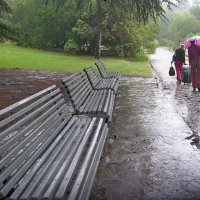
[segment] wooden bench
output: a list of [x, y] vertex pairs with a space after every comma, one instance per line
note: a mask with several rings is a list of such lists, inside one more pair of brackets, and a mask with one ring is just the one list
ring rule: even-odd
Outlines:
[[111, 89], [116, 95], [117, 93], [117, 92], [119, 84], [119, 80], [116, 78], [106, 78], [106, 79], [101, 77], [97, 71], [96, 71], [94, 67], [87, 67], [89, 68], [85, 68], [84, 70], [90, 82], [93, 89], [101, 90], [102, 89]]
[[101, 76], [104, 78], [109, 78], [113, 77], [119, 79], [121, 76], [119, 72], [108, 72], [104, 63], [102, 60], [98, 60], [95, 64], [97, 67]]
[[78, 114], [86, 114], [104, 117], [105, 121], [111, 122], [112, 118], [112, 114], [114, 105], [114, 100], [115, 96], [114, 92], [110, 89], [94, 90], [91, 85], [89, 81], [85, 72], [83, 71], [74, 74], [62, 80], [63, 83], [71, 100], [72, 104], [74, 108]]
[[81, 116], [75, 116], [69, 106], [65, 101], [59, 89], [54, 85], [43, 90], [0, 111], [0, 168], [0, 199], [84, 199], [88, 199], [101, 154], [108, 131], [107, 125], [102, 118]]

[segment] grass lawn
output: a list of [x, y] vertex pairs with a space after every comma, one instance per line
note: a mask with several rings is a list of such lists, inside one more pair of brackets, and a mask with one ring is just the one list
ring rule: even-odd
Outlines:
[[[60, 53], [40, 50], [28, 48], [19, 47], [11, 44], [5, 43], [0, 43], [0, 68], [19, 68], [27, 70], [36, 70], [62, 72], [77, 72], [81, 70], [86, 67], [93, 65], [96, 60], [91, 56], [87, 56], [69, 55], [64, 53]], [[119, 71], [123, 75], [133, 76], [148, 77], [152, 77], [152, 73], [150, 65], [148, 61], [137, 61], [132, 59], [112, 58], [104, 57], [106, 58], [102, 58], [110, 71]]]

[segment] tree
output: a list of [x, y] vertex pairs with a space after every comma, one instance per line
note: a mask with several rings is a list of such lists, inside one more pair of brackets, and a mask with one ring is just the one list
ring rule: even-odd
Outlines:
[[195, 6], [200, 6], [200, 0], [193, 0], [194, 7]]
[[182, 43], [188, 38], [195, 35], [199, 35], [200, 31], [200, 29], [199, 20], [197, 19], [192, 15], [181, 11], [182, 12], [177, 12], [173, 14], [175, 15], [168, 14], [170, 15], [168, 23], [162, 23], [160, 24], [161, 30], [158, 40], [160, 45], [169, 46], [167, 47], [177, 48], [177, 45], [178, 47], [180, 43]]
[[7, 3], [5, 2], [7, 1], [1, 0], [0, 3], [0, 41], [2, 41], [6, 38], [10, 38], [10, 34], [12, 33], [12, 29], [11, 28], [6, 21], [2, 19], [5, 13], [11, 13], [11, 9]]
[[59, 13], [54, 6], [50, 4], [47, 6], [43, 6], [43, 0], [24, 0], [17, 4], [13, 12], [13, 16], [12, 21], [18, 28], [18, 44], [23, 46], [27, 46], [37, 48], [45, 48], [62, 49], [65, 43], [65, 32], [70, 30], [74, 26], [70, 25], [75, 23], [73, 21], [74, 16], [73, 9], [69, 8], [65, 9], [60, 8]]
[[199, 23], [194, 17], [190, 15], [176, 14], [174, 17], [173, 21], [169, 28], [169, 33], [171, 36], [171, 38], [176, 38], [176, 44], [184, 43], [183, 42], [188, 36], [188, 34], [192, 34], [194, 35], [200, 31], [200, 27]]
[[[106, 12], [112, 10], [112, 12], [119, 13], [123, 12], [128, 14], [125, 16], [127, 16], [136, 20], [137, 22], [142, 23], [146, 23], [150, 20], [148, 19], [152, 19], [155, 21], [159, 18], [165, 19], [165, 13], [164, 6], [168, 8], [168, 9], [172, 9], [173, 6], [177, 5], [173, 2], [181, 3], [179, 2], [183, 2], [186, 0], [161, 0], [163, 1], [157, 0], [148, 0], [150, 1], [144, 0], [98, 0], [76, 0], [72, 1], [68, 0], [51, 0], [52, 1], [53, 1], [56, 7], [61, 7], [67, 3], [72, 2], [76, 4], [77, 8], [81, 9], [85, 8], [90, 9], [95, 9], [96, 15], [96, 50], [95, 57], [99, 58], [101, 54], [100, 45], [101, 47], [102, 37], [102, 23], [104, 19], [104, 16]], [[47, 4], [50, 0], [46, 0]]]
[[200, 20], [200, 2], [198, 5], [196, 2], [195, 6], [193, 6], [190, 10], [190, 14], [194, 16], [197, 20]]
[[11, 12], [11, 8], [9, 6], [6, 2], [5, 0], [1, 0], [0, 3], [0, 14], [2, 17], [3, 13], [4, 13], [7, 12], [5, 13]]

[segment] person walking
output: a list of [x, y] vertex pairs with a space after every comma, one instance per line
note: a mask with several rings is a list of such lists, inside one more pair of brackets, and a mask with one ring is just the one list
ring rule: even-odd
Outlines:
[[197, 91], [196, 90], [197, 87], [199, 92], [200, 90], [200, 48], [199, 46], [195, 44], [195, 40], [191, 40], [191, 46], [188, 47], [188, 51], [189, 63], [191, 67], [191, 79], [192, 83], [193, 91]]
[[176, 70], [177, 80], [180, 84], [181, 83], [182, 69], [183, 64], [185, 64], [185, 46], [184, 44], [180, 44], [180, 48], [176, 49], [174, 54], [172, 58], [171, 65], [174, 61], [175, 68]]

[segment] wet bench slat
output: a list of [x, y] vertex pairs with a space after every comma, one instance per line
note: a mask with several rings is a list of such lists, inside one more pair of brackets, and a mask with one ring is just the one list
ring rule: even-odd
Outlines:
[[54, 85], [0, 111], [1, 115], [0, 142], [0, 199], [72, 199], [89, 197], [91, 187], [100, 158], [107, 134], [108, 128], [103, 118], [97, 117], [78, 116], [73, 113], [66, 102], [60, 90]]
[[114, 104], [115, 93], [110, 89], [94, 90], [91, 85], [89, 81], [85, 72], [83, 71], [72, 75], [62, 80], [62, 81], [64, 85], [70, 98], [75, 109], [78, 114], [93, 114], [98, 115], [105, 118], [105, 120], [110, 122], [112, 119], [112, 113], [111, 111], [113, 110]]
[[101, 76], [104, 78], [114, 78], [112, 77], [119, 79], [121, 76], [119, 72], [108, 72], [104, 63], [102, 60], [98, 60], [95, 64], [97, 67]]
[[87, 75], [88, 78], [93, 89], [99, 90], [104, 89], [111, 89], [116, 95], [118, 88], [119, 84], [119, 80], [118, 79], [113, 77], [109, 78], [105, 78], [107, 79], [101, 77], [99, 73], [97, 72], [95, 68], [91, 66], [92, 67], [85, 68], [84, 70]]

